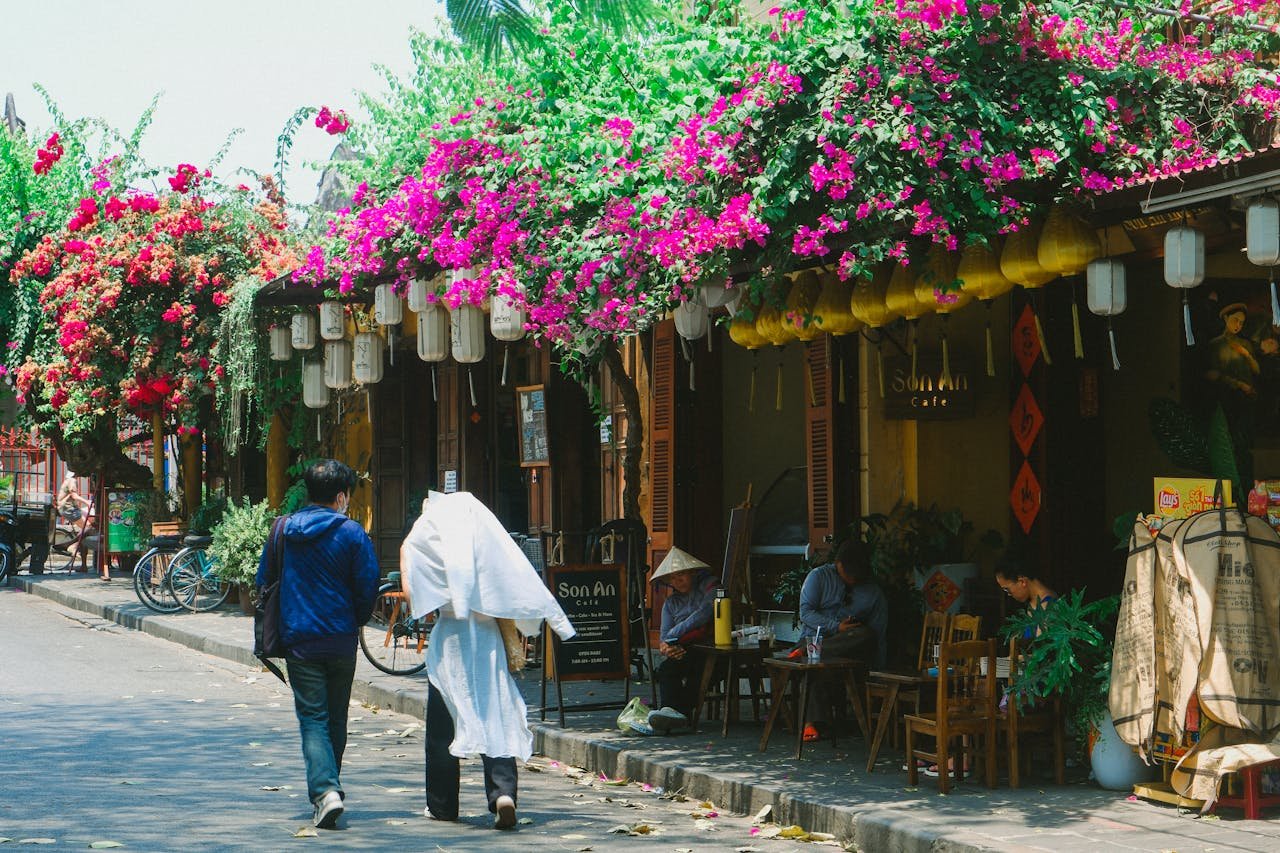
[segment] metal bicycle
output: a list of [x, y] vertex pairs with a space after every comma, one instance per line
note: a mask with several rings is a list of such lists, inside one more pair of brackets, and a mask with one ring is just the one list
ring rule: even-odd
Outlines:
[[168, 582], [168, 577], [174, 556], [182, 549], [181, 537], [175, 536], [157, 536], [148, 541], [149, 548], [135, 564], [132, 581], [136, 595], [145, 606], [159, 613], [174, 613], [183, 609], [181, 604], [173, 597]]
[[182, 541], [183, 547], [172, 558], [166, 578], [166, 585], [170, 594], [181, 608], [198, 612], [211, 611], [222, 605], [230, 595], [232, 585], [223, 581], [217, 573], [218, 561], [206, 550], [213, 538], [209, 536], [186, 535]]
[[402, 675], [415, 674], [426, 667], [425, 657], [427, 641], [432, 621], [431, 615], [416, 619], [412, 617], [407, 597], [401, 588], [399, 572], [392, 572], [385, 583], [378, 589], [373, 614], [367, 623], [360, 629], [359, 644], [367, 659], [378, 669], [391, 674]]

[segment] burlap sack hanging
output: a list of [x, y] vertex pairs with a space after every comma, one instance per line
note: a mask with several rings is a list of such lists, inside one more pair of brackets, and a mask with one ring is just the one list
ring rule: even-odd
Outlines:
[[1156, 542], [1146, 524], [1138, 521], [1131, 535], [1114, 645], [1108, 704], [1117, 733], [1125, 743], [1136, 748], [1143, 760], [1150, 763], [1157, 703], [1155, 668], [1155, 602]]

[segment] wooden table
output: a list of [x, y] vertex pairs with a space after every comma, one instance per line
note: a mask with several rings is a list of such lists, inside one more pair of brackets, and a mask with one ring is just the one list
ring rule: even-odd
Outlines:
[[[869, 738], [869, 729], [860, 691], [855, 683], [854, 672], [861, 664], [850, 658], [828, 657], [814, 664], [799, 660], [764, 659], [763, 664], [772, 682], [772, 699], [769, 713], [758, 751], [765, 751], [779, 714], [785, 714], [796, 731], [796, 759], [802, 756], [804, 721], [814, 680], [825, 675], [838, 675], [844, 685], [857, 722], [864, 738]], [[786, 690], [793, 674], [799, 677], [796, 719], [791, 719], [791, 712], [785, 700]], [[835, 740], [833, 727], [833, 746]]]
[[[727, 664], [722, 731], [722, 736], [727, 736], [730, 722], [737, 721], [740, 701], [740, 687], [737, 669], [744, 666], [754, 668], [759, 674], [761, 664], [767, 654], [772, 652], [773, 646], [741, 646], [736, 643], [726, 646], [711, 644], [696, 644], [692, 647], [705, 659], [690, 726], [696, 731], [717, 664], [722, 661]], [[758, 698], [753, 680], [752, 697], [758, 721]]]
[[869, 748], [869, 754], [866, 768], [869, 773], [873, 771], [883, 739], [893, 718], [897, 716], [895, 712], [899, 693], [903, 687], [914, 687], [921, 689], [928, 685], [936, 684], [938, 677], [916, 672], [871, 671], [868, 676], [868, 680], [873, 680], [888, 685], [889, 690], [887, 696], [883, 700]]

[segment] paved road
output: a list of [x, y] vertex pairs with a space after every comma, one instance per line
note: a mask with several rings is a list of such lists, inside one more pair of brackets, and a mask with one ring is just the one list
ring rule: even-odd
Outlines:
[[[422, 818], [423, 752], [420, 721], [403, 715], [354, 706], [344, 776], [349, 808], [336, 831], [295, 839], [294, 832], [311, 824], [291, 696], [271, 677], [10, 589], [0, 589], [0, 621], [5, 637], [0, 673], [0, 840], [52, 839], [36, 849], [85, 849], [96, 841], [116, 841], [129, 850], [277, 850], [307, 845], [346, 850], [597, 850], [795, 850], [795, 842], [751, 836], [751, 820], [742, 816], [702, 817], [714, 809], [630, 784], [614, 786], [536, 756], [521, 775], [521, 824], [514, 833], [496, 833], [485, 810], [479, 763], [470, 761], [463, 771], [463, 819], [454, 825]], [[610, 829], [641, 824], [653, 828], [648, 836], [615, 835]]]

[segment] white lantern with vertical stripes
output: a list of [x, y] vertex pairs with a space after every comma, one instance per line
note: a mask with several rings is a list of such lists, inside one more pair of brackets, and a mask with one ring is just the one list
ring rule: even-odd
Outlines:
[[344, 340], [326, 342], [324, 346], [324, 378], [326, 387], [337, 390], [344, 389], [352, 383], [352, 369], [353, 355], [351, 342]]
[[1275, 280], [1275, 266], [1280, 263], [1280, 205], [1272, 197], [1252, 202], [1246, 210], [1246, 252], [1248, 260], [1255, 265], [1271, 267], [1270, 290], [1272, 310], [1272, 326], [1280, 325], [1280, 298], [1278, 298]]
[[684, 339], [690, 341], [698, 340], [706, 335], [709, 327], [708, 309], [695, 298], [681, 303], [674, 308], [674, 323], [677, 333]]
[[291, 326], [291, 341], [293, 349], [302, 350], [310, 350], [316, 348], [317, 320], [315, 316], [305, 311], [293, 314]]
[[1127, 305], [1127, 282], [1126, 269], [1122, 261], [1111, 258], [1105, 258], [1091, 261], [1086, 269], [1087, 289], [1087, 302], [1089, 310], [1096, 315], [1107, 318], [1108, 337], [1111, 350], [1113, 369], [1118, 370], [1120, 366], [1112, 325], [1111, 318], [1125, 312]]
[[406, 290], [406, 299], [408, 307], [411, 311], [420, 312], [424, 310], [429, 303], [428, 297], [429, 287], [428, 282], [421, 278], [414, 278], [408, 284]]
[[317, 358], [304, 360], [303, 367], [303, 402], [306, 407], [314, 409], [321, 409], [327, 407], [329, 400], [329, 390], [325, 383], [325, 372], [323, 360]]
[[479, 306], [471, 304], [463, 304], [451, 313], [451, 349], [454, 359], [462, 364], [476, 363], [483, 359], [485, 351], [484, 314]]
[[400, 296], [396, 294], [392, 284], [380, 284], [375, 287], [375, 321], [382, 325], [396, 325], [403, 321], [403, 303]]
[[446, 359], [450, 348], [449, 313], [440, 303], [428, 303], [424, 309], [418, 312], [417, 327], [417, 352], [420, 359], [427, 362], [439, 362]]
[[1167, 285], [1182, 290], [1184, 329], [1187, 346], [1192, 346], [1195, 342], [1192, 326], [1187, 291], [1203, 282], [1205, 275], [1205, 237], [1202, 231], [1184, 226], [1176, 226], [1167, 232], [1165, 238], [1164, 274]]
[[383, 339], [375, 333], [366, 331], [358, 333], [355, 337], [353, 361], [353, 375], [356, 382], [363, 384], [370, 384], [379, 382], [383, 377], [383, 357], [385, 346]]
[[320, 304], [319, 314], [320, 336], [324, 341], [335, 341], [343, 339], [345, 335], [345, 315], [343, 305], [336, 301], [327, 301]]
[[525, 337], [526, 312], [523, 306], [523, 292], [518, 296], [509, 296], [496, 291], [491, 299], [490, 320], [490, 330], [496, 340], [507, 342], [517, 342]]
[[270, 358], [275, 361], [288, 361], [292, 356], [292, 334], [290, 326], [274, 325], [269, 328], [269, 336]]

